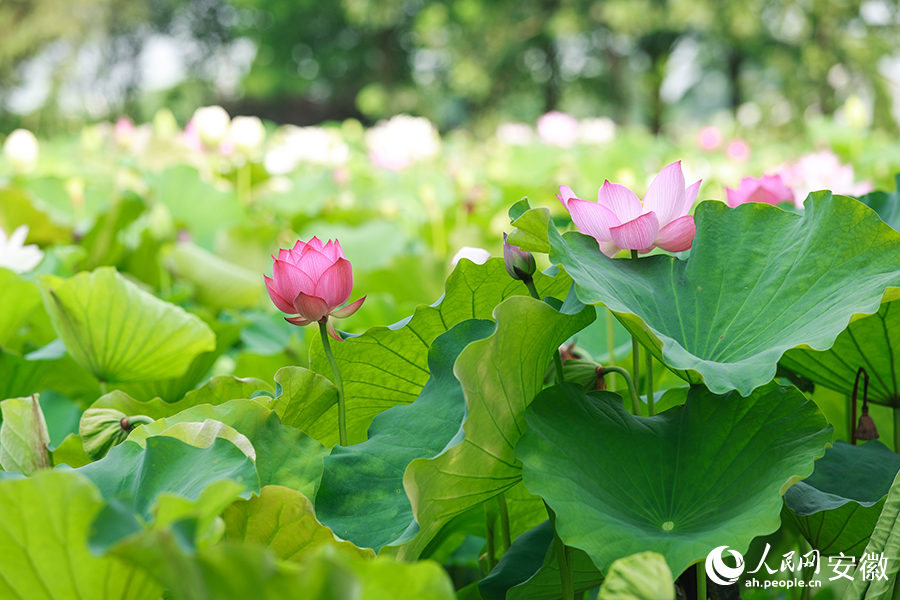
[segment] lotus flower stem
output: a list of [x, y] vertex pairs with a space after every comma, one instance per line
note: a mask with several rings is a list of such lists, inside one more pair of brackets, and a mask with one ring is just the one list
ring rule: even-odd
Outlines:
[[706, 571], [703, 563], [695, 563], [697, 583], [697, 600], [707, 600], [707, 580]]
[[[614, 317], [611, 310], [607, 309], [606, 314], [607, 337], [608, 353], [607, 363], [611, 366], [615, 364], [615, 342]], [[609, 389], [615, 390], [617, 386], [617, 382], [614, 374], [611, 374], [608, 384]]]
[[106, 380], [104, 379], [98, 379], [99, 388], [100, 390], [101, 396], [106, 395], [108, 392], [108, 385]]
[[339, 424], [340, 446], [348, 446], [346, 424], [345, 401], [341, 375], [331, 349], [326, 320], [319, 321], [320, 333], [325, 353], [333, 373], [334, 377], [334, 382], [338, 392], [338, 414]]
[[900, 448], [900, 409], [894, 407], [893, 411], [894, 435], [894, 448], [897, 453]]
[[653, 374], [653, 356], [649, 351], [645, 351], [647, 372], [646, 377], [647, 384], [646, 386], [647, 392], [648, 412], [649, 416], [655, 416], [655, 404]]
[[[557, 384], [565, 382], [561, 357], [558, 349], [554, 354], [554, 361], [557, 377]], [[539, 293], [536, 288], [532, 279], [530, 277], [523, 280], [533, 298], [540, 301], [542, 300]]]
[[500, 493], [498, 497], [500, 516], [500, 523], [504, 554], [511, 546], [511, 539], [509, 515], [507, 503], [504, 493]]
[[491, 512], [485, 503], [486, 530], [487, 546], [488, 572], [493, 571], [497, 563], [496, 557], [495, 536], [495, 530], [494, 523]]
[[626, 382], [632, 401], [632, 411], [635, 415], [640, 416], [640, 405], [639, 394], [633, 379], [626, 369], [615, 366], [608, 367], [603, 367], [604, 372], [609, 373], [617, 373], [623, 376]]
[[545, 501], [544, 504], [549, 516], [554, 535], [554, 541], [560, 573], [563, 600], [574, 600], [574, 592], [572, 566], [572, 554], [571, 549], [565, 546], [558, 533], [556, 525], [556, 515]]
[[[633, 365], [632, 374], [634, 381], [639, 383], [640, 379], [640, 344], [636, 336], [632, 333], [632, 351]], [[636, 402], [633, 406], [635, 416], [641, 416], [640, 409], [640, 403]], [[638, 259], [638, 250], [631, 250], [631, 259]]]

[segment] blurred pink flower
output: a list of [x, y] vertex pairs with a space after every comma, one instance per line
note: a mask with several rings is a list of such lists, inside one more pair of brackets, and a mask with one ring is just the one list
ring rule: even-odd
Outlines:
[[707, 151], [713, 151], [720, 147], [723, 141], [723, 137], [719, 128], [710, 125], [700, 129], [697, 136], [697, 141], [702, 150]]
[[568, 114], [557, 111], [551, 111], [538, 118], [536, 125], [538, 135], [541, 141], [546, 144], [565, 148], [573, 146], [578, 138], [578, 129], [579, 125], [577, 119]]
[[201, 139], [197, 128], [193, 120], [189, 120], [185, 126], [183, 134], [183, 140], [186, 146], [191, 150], [198, 152], [204, 151], [204, 145]]
[[301, 326], [317, 322], [326, 322], [329, 334], [336, 340], [340, 340], [328, 317], [343, 318], [353, 315], [365, 301], [365, 296], [346, 306], [338, 308], [348, 300], [353, 288], [352, 265], [346, 259], [338, 240], [330, 241], [324, 244], [314, 236], [307, 244], [298, 240], [293, 248], [279, 250], [278, 258], [273, 257], [273, 278], [263, 276], [271, 299], [278, 309], [287, 314], [297, 316], [284, 318], [290, 323]]
[[853, 165], [843, 165], [835, 154], [829, 151], [816, 152], [802, 157], [794, 163], [786, 163], [776, 168], [776, 172], [781, 176], [785, 183], [794, 190], [794, 201], [796, 206], [801, 207], [809, 194], [814, 191], [829, 190], [836, 194], [858, 196], [868, 193], [874, 189], [871, 181], [856, 181]]
[[793, 203], [794, 199], [793, 191], [785, 185], [781, 177], [777, 175], [764, 175], [759, 178], [745, 177], [741, 180], [740, 187], [736, 190], [726, 187], [727, 204], [732, 207], [749, 202], [758, 202], [776, 205], [782, 202], [789, 202]]
[[699, 189], [700, 180], [686, 189], [680, 160], [667, 166], [653, 179], [642, 201], [626, 186], [605, 181], [598, 191], [597, 203], [578, 199], [569, 187], [561, 185], [558, 197], [568, 211], [581, 232], [596, 238], [604, 255], [612, 257], [621, 249], [636, 250], [646, 254], [656, 246], [672, 253], [690, 249], [695, 232], [693, 216], [688, 215]]
[[366, 132], [365, 137], [369, 158], [372, 163], [389, 170], [400, 171], [414, 163], [434, 157], [440, 152], [441, 144], [439, 133], [433, 124], [426, 117], [412, 117], [408, 115], [397, 115], [388, 120], [380, 122]]
[[743, 163], [749, 159], [751, 152], [749, 144], [744, 140], [740, 138], [736, 138], [729, 142], [726, 148], [726, 156], [734, 162]]
[[128, 116], [122, 116], [117, 119], [114, 128], [113, 137], [118, 147], [125, 149], [129, 148], [134, 140], [136, 127]]

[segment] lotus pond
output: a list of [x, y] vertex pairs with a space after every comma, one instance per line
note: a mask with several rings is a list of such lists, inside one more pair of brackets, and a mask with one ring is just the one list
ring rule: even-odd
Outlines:
[[407, 118], [366, 130], [354, 120], [331, 127], [269, 131], [267, 146], [219, 139], [202, 129], [182, 131], [162, 112], [151, 126], [97, 126], [35, 146], [25, 133], [9, 140], [0, 182], [0, 599], [458, 599], [892, 598], [900, 594], [900, 383], [900, 197], [892, 176], [900, 170], [900, 150], [891, 140], [842, 136], [824, 123], [820, 132], [840, 154], [787, 144], [714, 147], [688, 134], [678, 141], [626, 130], [569, 145], [530, 141], [514, 127], [485, 141], [458, 132], [442, 140], [428, 123]]

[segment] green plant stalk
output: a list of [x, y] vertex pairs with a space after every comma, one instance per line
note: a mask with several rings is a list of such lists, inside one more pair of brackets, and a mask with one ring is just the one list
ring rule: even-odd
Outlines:
[[[632, 333], [632, 343], [633, 365], [632, 374], [634, 381], [639, 383], [640, 379], [640, 344], [636, 336]], [[633, 405], [635, 416], [641, 416], [639, 402]], [[638, 250], [631, 250], [631, 259], [638, 259]]]
[[893, 435], [895, 452], [900, 453], [900, 409], [894, 407], [893, 412], [893, 419], [894, 431]]
[[98, 379], [98, 380], [101, 396], [106, 395], [108, 392], [108, 383], [103, 379]]
[[511, 548], [511, 538], [509, 514], [506, 498], [504, 493], [500, 493], [498, 497], [501, 534], [504, 554]]
[[[607, 309], [606, 312], [607, 339], [608, 353], [608, 357], [607, 362], [609, 366], [615, 366], [615, 338], [614, 323], [615, 319], [611, 310]], [[618, 382], [616, 376], [612, 374], [608, 382], [608, 388], [615, 390]]]
[[632, 412], [639, 416], [640, 403], [638, 391], [634, 382], [627, 370], [620, 367], [604, 367], [604, 371], [611, 374], [612, 372], [620, 374], [626, 381], [626, 382], [632, 402]]
[[249, 206], [252, 202], [251, 181], [251, 166], [249, 160], [245, 165], [239, 168], [238, 173], [238, 194], [241, 201], [245, 206]]
[[489, 573], [494, 569], [497, 563], [495, 551], [495, 530], [492, 516], [488, 508], [487, 504], [485, 504], [486, 531], [487, 545], [487, 552]]
[[[554, 352], [554, 362], [556, 370], [556, 374], [557, 384], [563, 383], [565, 381], [563, 373], [563, 369], [562, 362], [559, 351]], [[532, 297], [540, 301], [542, 300], [533, 282], [533, 279], [529, 276], [528, 278], [523, 280]]]
[[696, 563], [697, 595], [697, 600], [707, 600], [707, 579], [704, 563]]
[[648, 351], [646, 351], [646, 365], [647, 369], [646, 378], [646, 384], [648, 408], [648, 412], [649, 416], [655, 416], [655, 404], [653, 374], [653, 355]]
[[556, 527], [556, 515], [545, 501], [545, 507], [549, 516], [554, 535], [554, 541], [560, 573], [563, 600], [574, 600], [574, 590], [572, 570], [572, 561], [569, 559], [572, 555], [560, 538]]
[[342, 379], [330, 346], [330, 341], [327, 329], [327, 319], [319, 322], [320, 333], [325, 353], [334, 376], [334, 382], [338, 392], [338, 414], [339, 426], [340, 446], [348, 446], [347, 436], [345, 403]]

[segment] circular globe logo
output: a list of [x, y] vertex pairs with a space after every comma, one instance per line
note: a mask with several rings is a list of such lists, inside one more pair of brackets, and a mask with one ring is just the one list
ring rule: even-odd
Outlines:
[[721, 546], [714, 549], [708, 554], [705, 565], [707, 576], [715, 583], [721, 585], [730, 585], [736, 582], [744, 570], [744, 560], [742, 555], [738, 552], [734, 550], [728, 550], [734, 558], [736, 562], [737, 567], [730, 567], [725, 564], [723, 560], [723, 552], [729, 546]]

